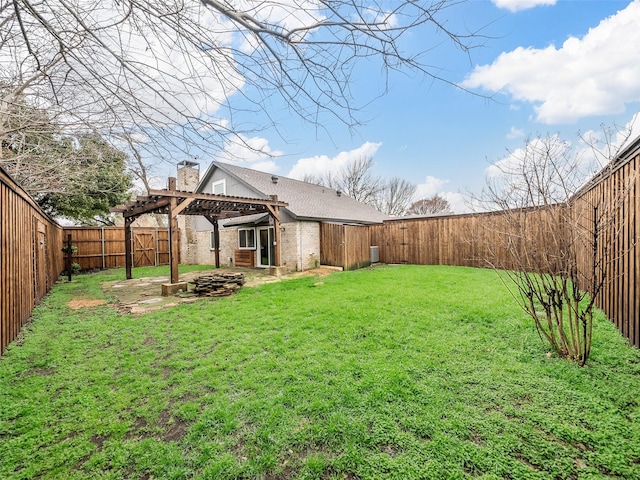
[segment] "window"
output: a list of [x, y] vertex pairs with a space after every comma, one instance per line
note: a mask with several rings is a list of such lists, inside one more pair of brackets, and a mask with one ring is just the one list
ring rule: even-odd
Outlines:
[[215, 233], [216, 232], [212, 231], [210, 233], [210, 248], [211, 250], [215, 250]]
[[226, 195], [226, 183], [225, 179], [221, 179], [223, 180], [217, 181], [212, 183], [212, 193], [216, 195]]
[[240, 249], [255, 249], [255, 229], [238, 229], [238, 244]]

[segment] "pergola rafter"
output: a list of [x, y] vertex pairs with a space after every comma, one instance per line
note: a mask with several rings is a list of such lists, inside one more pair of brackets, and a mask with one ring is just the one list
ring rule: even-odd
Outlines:
[[267, 213], [273, 218], [276, 248], [274, 262], [277, 267], [281, 265], [280, 250], [280, 221], [279, 208], [289, 205], [280, 201], [274, 196], [270, 199], [261, 199], [180, 191], [176, 190], [176, 179], [172, 177], [169, 180], [169, 189], [161, 190], [150, 190], [146, 196], [138, 196], [135, 200], [110, 209], [123, 214], [125, 225], [125, 252], [126, 273], [127, 279], [132, 278], [131, 271], [132, 267], [131, 250], [131, 224], [140, 216], [146, 214], [166, 214], [169, 218], [169, 253], [171, 268], [171, 283], [178, 283], [178, 238], [177, 215], [203, 216], [213, 225], [215, 238], [215, 255], [216, 267], [219, 267], [219, 231], [218, 220], [228, 218], [261, 213]]

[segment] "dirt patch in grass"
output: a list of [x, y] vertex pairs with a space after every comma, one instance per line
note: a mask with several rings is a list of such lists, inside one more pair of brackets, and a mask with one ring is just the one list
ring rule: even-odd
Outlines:
[[161, 413], [157, 423], [164, 431], [163, 438], [166, 441], [179, 441], [186, 433], [188, 429], [188, 423], [174, 416], [166, 410]]
[[67, 302], [67, 306], [73, 310], [78, 310], [84, 308], [88, 308], [105, 304], [107, 300], [101, 299], [75, 299]]
[[298, 272], [291, 274], [292, 277], [309, 276], [325, 276], [334, 273], [338, 271], [342, 271], [342, 267], [325, 266], [321, 266], [310, 270], [306, 270], [302, 272]]

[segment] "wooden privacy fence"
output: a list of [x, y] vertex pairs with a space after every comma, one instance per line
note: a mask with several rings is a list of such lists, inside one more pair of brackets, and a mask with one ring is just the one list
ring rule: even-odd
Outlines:
[[[125, 235], [123, 227], [64, 227], [64, 239], [70, 233], [72, 240], [72, 244], [79, 249], [73, 255], [73, 261], [79, 264], [81, 270], [88, 270], [125, 267]], [[140, 227], [132, 227], [132, 254], [134, 267], [146, 266], [165, 265], [169, 264], [169, 236], [167, 228]]]
[[[346, 270], [360, 268], [370, 265], [370, 246], [378, 246], [379, 262], [393, 264], [444, 265], [479, 267], [488, 267], [495, 263], [503, 268], [516, 268], [505, 251], [499, 246], [505, 241], [504, 237], [510, 233], [504, 212], [489, 212], [491, 213], [456, 215], [425, 218], [389, 220], [383, 223], [366, 226], [355, 226], [328, 224], [321, 224], [321, 264], [341, 266]], [[553, 210], [537, 209], [529, 209], [522, 211], [531, 225], [530, 234], [534, 235], [538, 244], [544, 245], [546, 237], [542, 226], [546, 224], [545, 217], [554, 214]]]
[[[516, 269], [520, 265], [514, 262], [510, 253], [504, 247], [506, 241], [515, 242], [516, 251], [520, 252], [520, 258], [525, 257], [525, 247], [529, 248], [533, 245], [541, 246], [535, 251], [545, 250], [550, 233], [546, 229], [550, 223], [553, 227], [559, 224], [559, 210], [551, 208], [547, 209], [530, 208], [509, 212], [495, 212], [414, 219], [398, 219], [369, 227], [371, 243], [379, 247], [380, 262], [394, 264], [445, 265], [477, 267], [488, 267], [495, 266], [506, 269]], [[516, 242], [524, 229], [531, 240], [527, 242]], [[513, 227], [518, 222], [527, 222], [527, 229], [521, 226]], [[529, 265], [530, 270], [536, 270], [535, 265]], [[555, 221], [550, 222], [548, 217], [554, 217]]]
[[32, 312], [34, 307], [49, 290], [64, 267], [64, 257], [61, 251], [63, 239], [63, 230], [41, 210], [32, 198], [6, 174], [0, 166], [0, 355], [10, 342], [14, 340]]
[[[640, 248], [637, 244], [640, 232], [640, 138], [603, 173], [599, 175], [571, 200], [570, 207], [554, 206], [513, 211], [425, 218], [389, 220], [381, 224], [359, 227], [323, 224], [321, 230], [321, 263], [352, 269], [368, 265], [369, 246], [378, 246], [380, 262], [393, 264], [452, 265], [456, 266], [487, 267], [494, 265], [507, 269], [517, 269], [510, 252], [504, 247], [506, 241], [515, 242], [515, 249], [522, 257], [531, 258], [529, 269], [536, 270], [536, 257], [553, 255], [551, 235], [559, 236], [554, 242], [562, 241], [562, 236], [569, 236], [574, 245], [579, 270], [584, 272], [593, 267], [593, 259], [602, 264], [605, 281], [603, 288], [596, 297], [596, 304], [629, 340], [631, 344], [640, 347]], [[612, 213], [613, 223], [605, 228], [597, 227], [601, 232], [595, 242], [593, 236], [594, 218], [608, 208]], [[519, 233], [512, 231], [514, 222], [526, 222], [525, 228], [518, 224], [519, 232], [526, 232], [528, 251], [519, 251]], [[562, 229], [562, 219], [574, 216], [574, 222]]]
[[[47, 293], [65, 268], [65, 256], [61, 250], [70, 233], [73, 244], [79, 248], [71, 257], [84, 270], [123, 267], [125, 263], [124, 252], [124, 229], [120, 227], [61, 227], [44, 213], [33, 199], [0, 167], [0, 355], [11, 341], [15, 340], [23, 326], [28, 320], [35, 306]], [[169, 263], [168, 229], [138, 227], [133, 229], [133, 266], [163, 265]]]
[[[613, 167], [597, 178], [576, 196], [574, 210], [614, 208], [614, 221], [606, 229], [604, 237], [596, 246], [596, 258], [605, 258], [604, 271], [606, 281], [604, 287], [596, 299], [596, 304], [632, 344], [640, 348], [640, 248], [637, 244], [640, 234], [640, 138], [615, 162]], [[586, 249], [580, 253], [584, 265], [588, 265], [595, 252]], [[598, 215], [597, 210], [591, 214]]]

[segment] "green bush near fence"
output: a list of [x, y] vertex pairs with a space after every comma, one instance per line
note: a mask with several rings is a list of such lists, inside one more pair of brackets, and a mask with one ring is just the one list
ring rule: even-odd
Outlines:
[[[519, 310], [493, 271], [458, 267], [382, 266], [376, 268], [294, 280], [241, 289], [234, 297], [207, 300], [145, 315], [123, 315], [110, 304], [73, 311], [66, 304], [74, 298], [104, 298], [99, 282], [125, 277], [122, 270], [79, 276], [72, 284], [59, 284], [37, 309], [22, 341], [10, 347], [0, 361], [0, 478], [171, 478], [358, 479], [527, 478], [640, 478], [640, 352], [630, 346], [601, 314], [595, 321], [593, 353], [588, 366], [582, 368], [548, 354], [529, 319]], [[146, 275], [160, 270], [148, 269], [138, 275]]]

